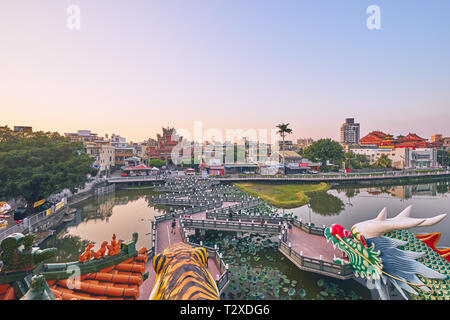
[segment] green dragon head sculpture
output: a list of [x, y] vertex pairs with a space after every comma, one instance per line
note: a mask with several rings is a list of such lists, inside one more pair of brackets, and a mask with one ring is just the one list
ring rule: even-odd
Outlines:
[[[429, 218], [410, 218], [411, 205], [394, 218], [388, 220], [386, 207], [382, 210], [376, 218], [355, 224], [350, 231], [339, 225], [335, 224], [325, 229], [324, 234], [328, 242], [346, 254], [346, 260], [335, 258], [336, 263], [348, 263], [352, 265], [356, 277], [366, 278], [369, 285], [369, 280], [374, 281], [382, 299], [389, 299], [387, 288], [388, 282], [392, 284], [404, 298], [425, 299], [443, 298], [450, 299], [449, 283], [450, 267], [448, 262], [433, 250], [424, 244], [407, 229], [415, 227], [435, 225], [447, 216], [445, 214]], [[431, 261], [436, 262], [435, 266], [429, 263]]]

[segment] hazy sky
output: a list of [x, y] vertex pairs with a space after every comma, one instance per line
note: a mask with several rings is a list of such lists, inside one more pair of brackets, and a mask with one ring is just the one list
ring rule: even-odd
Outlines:
[[[450, 1], [374, 0], [287, 1], [241, 0], [117, 0], [48, 0], [42, 1], [0, 1], [0, 125], [30, 125], [36, 130], [71, 132], [81, 129], [89, 129], [100, 134], [115, 133], [136, 141], [155, 136], [163, 126], [192, 129], [194, 120], [202, 120], [204, 129], [270, 129], [282, 122], [289, 122], [294, 132], [291, 137], [339, 138], [339, 127], [346, 117], [354, 117], [361, 125], [362, 136], [377, 128], [396, 135], [414, 132], [426, 138], [435, 133], [450, 134]], [[381, 8], [381, 30], [370, 30], [366, 27], [367, 7], [374, 4]], [[69, 30], [66, 25], [69, 5], [78, 5], [81, 10], [81, 30]]]

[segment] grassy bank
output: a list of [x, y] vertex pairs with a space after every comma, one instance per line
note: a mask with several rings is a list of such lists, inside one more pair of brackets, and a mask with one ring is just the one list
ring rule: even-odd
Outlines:
[[275, 206], [283, 208], [292, 208], [301, 206], [307, 204], [309, 201], [308, 193], [319, 191], [326, 191], [330, 189], [329, 185], [325, 183], [315, 184], [269, 184], [253, 182], [245, 182], [241, 183], [235, 183], [234, 185], [241, 190], [255, 196], [259, 197], [264, 200]]

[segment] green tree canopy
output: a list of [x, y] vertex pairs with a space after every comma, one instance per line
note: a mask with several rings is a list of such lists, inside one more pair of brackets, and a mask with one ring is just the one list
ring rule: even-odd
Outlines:
[[328, 171], [327, 161], [329, 161], [336, 165], [341, 163], [344, 158], [344, 152], [342, 146], [337, 142], [330, 139], [321, 139], [314, 142], [309, 146], [304, 149], [303, 153], [303, 157], [315, 162], [321, 162], [321, 167], [323, 171]]
[[370, 167], [370, 162], [366, 156], [361, 154], [356, 154], [351, 151], [347, 153], [345, 153], [345, 160], [346, 168], [357, 169], [371, 168]]
[[450, 165], [450, 150], [438, 150], [437, 153], [437, 161], [438, 165], [442, 165], [445, 167]]
[[386, 154], [382, 154], [378, 160], [374, 163], [374, 168], [388, 168], [392, 167], [392, 161]]
[[199, 166], [200, 165], [195, 163], [195, 159], [193, 158], [189, 159], [183, 159], [181, 163], [181, 166], [184, 167], [198, 168]]
[[151, 159], [149, 162], [149, 166], [154, 167], [158, 167], [158, 168], [166, 165], [166, 164], [165, 160], [157, 159]]
[[73, 142], [57, 133], [44, 132], [24, 133], [16, 133], [6, 127], [2, 127], [0, 131], [0, 198], [8, 199], [13, 198], [24, 198], [28, 204], [28, 209], [32, 211], [34, 202], [59, 192], [67, 188], [74, 192], [79, 188], [83, 187], [87, 180], [87, 174], [91, 172], [93, 159], [85, 153], [81, 142]]

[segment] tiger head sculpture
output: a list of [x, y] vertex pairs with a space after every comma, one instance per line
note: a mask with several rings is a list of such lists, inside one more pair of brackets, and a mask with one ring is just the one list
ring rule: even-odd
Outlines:
[[215, 282], [206, 268], [207, 258], [207, 253], [205, 248], [193, 248], [189, 245], [181, 242], [172, 245], [153, 258], [153, 267], [156, 273], [156, 277], [150, 297], [151, 300], [219, 300], [219, 293]]

